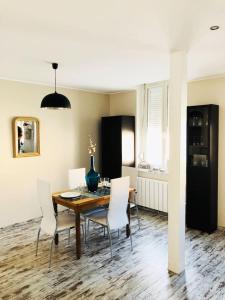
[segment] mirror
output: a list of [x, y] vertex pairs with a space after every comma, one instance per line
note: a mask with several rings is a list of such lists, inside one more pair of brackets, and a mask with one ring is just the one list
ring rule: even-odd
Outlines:
[[15, 117], [13, 120], [13, 125], [12, 123], [13, 131], [13, 157], [19, 157], [36, 156], [40, 155], [40, 146], [39, 125], [39, 121], [37, 118], [31, 117]]

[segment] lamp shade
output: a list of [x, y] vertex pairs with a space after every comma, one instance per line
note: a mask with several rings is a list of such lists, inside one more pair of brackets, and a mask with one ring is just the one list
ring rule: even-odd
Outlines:
[[67, 97], [63, 95], [56, 92], [49, 94], [44, 97], [41, 103], [41, 108], [52, 109], [71, 109], [71, 105], [70, 102]]

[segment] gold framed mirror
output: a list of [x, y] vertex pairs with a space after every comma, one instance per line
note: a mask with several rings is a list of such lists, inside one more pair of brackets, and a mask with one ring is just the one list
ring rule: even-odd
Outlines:
[[17, 158], [22, 157], [40, 156], [40, 130], [39, 121], [37, 118], [33, 117], [15, 117], [12, 122], [13, 140], [13, 157]]

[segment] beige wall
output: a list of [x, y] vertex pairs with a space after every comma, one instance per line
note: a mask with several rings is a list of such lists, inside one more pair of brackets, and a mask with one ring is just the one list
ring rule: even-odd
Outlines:
[[225, 129], [225, 78], [221, 78], [217, 79], [212, 79], [193, 82], [189, 83], [188, 88], [188, 105], [213, 104], [219, 104], [219, 166], [218, 189], [218, 222], [219, 226], [225, 227], [225, 158], [224, 160], [225, 154], [225, 141], [224, 137]]
[[109, 95], [110, 103], [110, 115], [135, 115], [136, 109], [136, 91], [132, 91], [130, 92], [118, 93]]
[[[225, 140], [224, 136], [225, 130], [225, 78], [216, 78], [218, 79], [213, 79], [190, 82], [188, 85], [188, 105], [213, 104], [219, 104], [219, 167], [218, 200], [218, 225], [225, 227], [225, 158]], [[136, 94], [135, 91], [133, 92], [117, 94], [110, 95], [110, 115], [117, 114], [128, 114], [135, 115], [136, 110], [135, 103]]]
[[[0, 97], [1, 111], [0, 134], [0, 188], [1, 192], [0, 201], [1, 205], [0, 214], [0, 227], [10, 224], [27, 220], [40, 215], [36, 192], [36, 179], [41, 177], [51, 181], [53, 190], [63, 189], [67, 184], [67, 169], [75, 167], [89, 167], [89, 159], [87, 151], [88, 140], [87, 135], [92, 132], [96, 140], [98, 147], [96, 155], [96, 168], [100, 170], [99, 161], [100, 139], [99, 141], [100, 118], [104, 115], [136, 115], [136, 91], [107, 95], [64, 89], [59, 90], [70, 98], [73, 110], [67, 111], [44, 111], [39, 108], [41, 99], [47, 94], [51, 92], [52, 88], [46, 86], [36, 85], [0, 80]], [[220, 226], [225, 226], [225, 161], [223, 157], [225, 150], [225, 141], [222, 136], [225, 131], [225, 78], [198, 81], [189, 83], [188, 88], [188, 105], [209, 104], [216, 104], [220, 105], [219, 138], [219, 208], [218, 213]], [[39, 118], [41, 129], [41, 156], [28, 158], [12, 158], [12, 142], [11, 121], [14, 116], [34, 116]]]
[[[41, 215], [37, 200], [36, 185], [37, 178], [44, 178], [51, 182], [53, 191], [64, 189], [67, 185], [67, 172], [69, 168], [84, 167], [89, 168], [89, 158], [87, 150], [88, 140], [88, 134], [90, 133], [94, 135], [97, 144], [96, 163], [96, 169], [99, 169], [99, 154], [100, 142], [99, 138], [100, 120], [101, 116], [109, 115], [109, 99], [108, 95], [93, 93], [83, 92], [75, 90], [64, 89], [58, 90], [68, 96], [72, 105], [72, 110], [62, 111], [40, 110], [40, 104], [41, 100], [44, 96], [52, 91], [51, 87], [0, 80], [0, 104], [1, 110], [0, 133], [0, 189], [1, 193], [0, 198], [0, 227], [17, 222], [24, 221]], [[41, 154], [39, 157], [17, 158], [12, 158], [12, 138], [11, 121], [14, 116], [33, 116], [39, 118], [40, 122], [40, 128]]]

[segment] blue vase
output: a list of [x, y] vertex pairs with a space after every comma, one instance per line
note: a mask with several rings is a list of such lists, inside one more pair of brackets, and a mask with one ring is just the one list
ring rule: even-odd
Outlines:
[[96, 192], [97, 190], [100, 177], [100, 175], [99, 173], [95, 171], [94, 161], [94, 157], [95, 156], [91, 155], [91, 164], [90, 169], [86, 176], [86, 181], [88, 189], [91, 192]]

